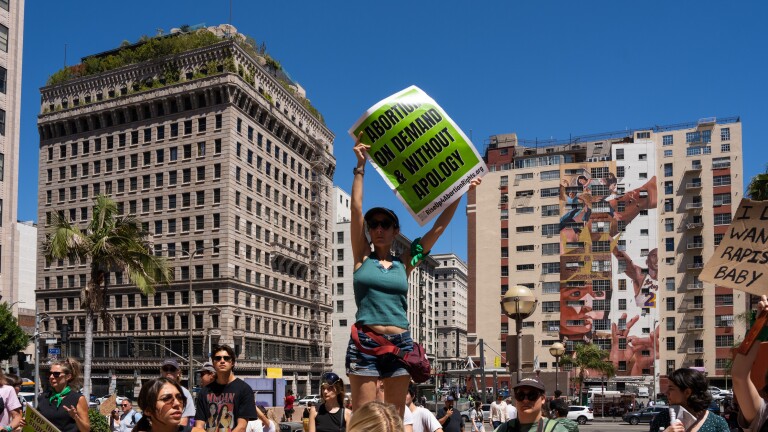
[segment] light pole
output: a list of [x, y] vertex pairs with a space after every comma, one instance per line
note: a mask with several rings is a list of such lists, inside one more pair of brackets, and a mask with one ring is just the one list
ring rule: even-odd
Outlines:
[[550, 346], [549, 351], [552, 356], [555, 357], [556, 365], [556, 390], [559, 390], [558, 384], [559, 366], [559, 362], [560, 358], [565, 352], [565, 347], [561, 342], [556, 342]]
[[33, 400], [33, 406], [37, 409], [37, 397], [40, 392], [40, 358], [39, 339], [41, 335], [39, 328], [40, 322], [49, 320], [50, 318], [48, 314], [42, 313], [38, 314], [36, 306], [35, 323], [35, 332], [34, 336], [35, 356], [35, 394]]
[[207, 249], [218, 249], [223, 245], [217, 244], [209, 246], [198, 248], [191, 252], [183, 250], [179, 251], [188, 255], [188, 304], [189, 308], [188, 313], [188, 351], [188, 390], [192, 393], [194, 385], [193, 348], [193, 334], [192, 330], [193, 326], [193, 311], [192, 304], [193, 300], [192, 267], [192, 262], [197, 253]]
[[504, 312], [508, 317], [514, 319], [516, 323], [517, 351], [516, 355], [517, 367], [517, 378], [518, 382], [522, 380], [522, 358], [521, 354], [522, 348], [522, 321], [532, 315], [536, 308], [538, 301], [530, 289], [520, 284], [510, 288], [501, 299], [501, 305]]

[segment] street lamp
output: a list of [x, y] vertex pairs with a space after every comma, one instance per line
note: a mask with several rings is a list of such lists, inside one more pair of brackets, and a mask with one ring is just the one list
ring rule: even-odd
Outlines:
[[522, 358], [521, 354], [522, 348], [522, 321], [532, 315], [536, 308], [538, 301], [530, 289], [521, 285], [516, 285], [507, 290], [500, 303], [505, 314], [516, 322], [517, 350], [517, 378], [518, 382], [522, 380]]
[[559, 366], [559, 362], [560, 358], [565, 352], [565, 347], [561, 342], [557, 342], [552, 344], [549, 349], [549, 353], [555, 358], [556, 364], [556, 390], [559, 390], [558, 384]]
[[189, 308], [188, 315], [188, 325], [189, 329], [188, 334], [188, 360], [188, 390], [192, 393], [194, 385], [193, 348], [193, 334], [192, 330], [193, 326], [192, 322], [193, 318], [193, 310], [192, 305], [193, 295], [192, 272], [192, 262], [194, 257], [200, 252], [207, 249], [218, 249], [223, 245], [215, 244], [210, 246], [198, 248], [191, 252], [183, 249], [179, 252], [187, 254], [189, 263], [188, 264], [188, 304]]

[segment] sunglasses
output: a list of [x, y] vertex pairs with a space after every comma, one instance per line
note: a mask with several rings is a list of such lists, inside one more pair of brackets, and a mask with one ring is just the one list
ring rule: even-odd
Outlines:
[[525, 400], [526, 399], [529, 401], [534, 402], [540, 398], [541, 397], [541, 393], [537, 392], [517, 392], [514, 396], [516, 400], [521, 402]]
[[324, 374], [323, 379], [324, 383], [325, 383], [331, 386], [335, 385], [340, 379], [340, 377], [336, 374], [332, 372], [331, 372]]
[[390, 220], [387, 219], [383, 220], [374, 220], [368, 221], [368, 227], [373, 230], [378, 228], [380, 227], [385, 230], [386, 230], [393, 226], [393, 222]]
[[50, 376], [53, 376], [55, 378], [59, 378], [62, 374], [64, 372], [50, 372]]
[[164, 372], [175, 372], [179, 370], [176, 367], [168, 365], [169, 366], [164, 366], [160, 369]]
[[123, 407], [127, 407], [131, 405], [129, 404], [124, 403], [120, 405]]
[[176, 393], [178, 394], [165, 394], [159, 397], [158, 398], [159, 401], [165, 404], [167, 404], [171, 403], [174, 399], [175, 398], [181, 405], [185, 405], [186, 401], [186, 397], [182, 394], [180, 393]]
[[223, 360], [226, 362], [230, 362], [232, 359], [232, 357], [230, 356], [214, 356], [213, 359], [214, 361], [218, 362], [222, 360]]

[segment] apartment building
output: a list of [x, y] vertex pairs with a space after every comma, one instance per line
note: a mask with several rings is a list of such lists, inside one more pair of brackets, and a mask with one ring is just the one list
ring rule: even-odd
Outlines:
[[[158, 286], [155, 296], [143, 296], [119, 269], [109, 274], [106, 301], [113, 322], [97, 321], [94, 343], [93, 382], [96, 394], [115, 379], [118, 390], [129, 394], [137, 379], [154, 377], [162, 357], [207, 359], [212, 345], [223, 343], [235, 346], [239, 376], [265, 376], [265, 368], [281, 368], [288, 385], [300, 393], [318, 392], [321, 375], [330, 368], [331, 189], [335, 163], [332, 153], [334, 136], [302, 95], [304, 90], [268, 64], [232, 26], [226, 25], [152, 39], [158, 44], [171, 42], [190, 48], [174, 55], [160, 56], [95, 73], [83, 73], [83, 64], [56, 73], [54, 82], [41, 89], [39, 185], [39, 246], [43, 245], [55, 213], [83, 228], [89, 220], [94, 197], [104, 193], [116, 201], [119, 213], [138, 217], [152, 237], [154, 253], [168, 258], [175, 280], [168, 286]], [[70, 259], [50, 261], [41, 256], [37, 264], [37, 307], [45, 316], [42, 330], [57, 336], [63, 323], [69, 324], [70, 342], [62, 353], [82, 357], [85, 320], [78, 294], [89, 280], [89, 263]], [[84, 58], [84, 64], [115, 62], [123, 50], [139, 50], [144, 42]], [[194, 337], [191, 348], [188, 343], [188, 332]]]
[[[345, 360], [350, 335], [351, 327], [355, 322], [357, 307], [354, 297], [353, 279], [354, 265], [349, 234], [350, 220], [349, 193], [336, 186], [333, 191], [334, 225], [332, 236], [332, 286], [333, 296], [332, 301], [333, 311], [332, 334], [333, 338], [332, 359], [332, 370], [349, 383], [346, 373]], [[430, 359], [434, 362], [436, 345], [436, 322], [435, 307], [438, 261], [429, 255], [411, 273], [408, 280], [409, 286], [407, 301], [408, 308], [407, 313], [412, 339], [423, 345]], [[411, 240], [400, 233], [394, 242], [392, 253], [397, 256], [410, 249]]]
[[534, 315], [523, 323], [523, 334], [533, 335], [533, 343], [523, 347], [525, 368], [533, 369], [533, 358], [540, 370], [555, 372], [555, 362], [547, 347], [561, 340], [571, 352], [575, 343], [593, 343], [612, 352], [618, 376], [611, 383], [617, 389], [628, 389], [641, 383], [665, 388], [664, 375], [676, 368], [687, 366], [704, 368], [714, 383], [725, 379], [729, 347], [744, 334], [744, 325], [732, 318], [745, 310], [746, 299], [743, 294], [702, 282], [696, 277], [725, 232], [742, 192], [741, 142], [741, 121], [737, 118], [706, 118], [695, 122], [571, 138], [565, 141], [533, 142], [519, 140], [515, 134], [491, 136], [484, 155], [491, 172], [483, 183], [495, 186], [479, 188], [469, 200], [469, 261], [488, 264], [469, 266], [469, 341], [479, 338], [506, 354], [510, 323], [498, 307], [499, 298], [512, 284], [530, 287], [540, 302]]
[[447, 254], [433, 254], [432, 256], [438, 264], [435, 273], [435, 320], [437, 344], [435, 353], [436, 357], [436, 370], [441, 371], [452, 370], [464, 368], [467, 362], [467, 264], [453, 252]]
[[19, 314], [19, 308], [27, 310], [21, 315], [34, 316], [33, 304], [22, 303], [18, 284], [19, 272], [17, 256], [19, 247], [16, 226], [17, 216], [19, 144], [23, 41], [24, 15], [24, 0], [12, 1], [0, 1], [0, 298], [13, 306], [14, 314]]

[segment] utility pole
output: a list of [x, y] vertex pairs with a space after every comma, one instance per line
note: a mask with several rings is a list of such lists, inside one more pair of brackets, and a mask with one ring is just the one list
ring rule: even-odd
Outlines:
[[484, 342], [482, 338], [479, 339], [480, 357], [481, 379], [481, 391], [482, 403], [485, 403], [486, 399], [486, 393], [485, 370], [485, 363], [484, 346]]

